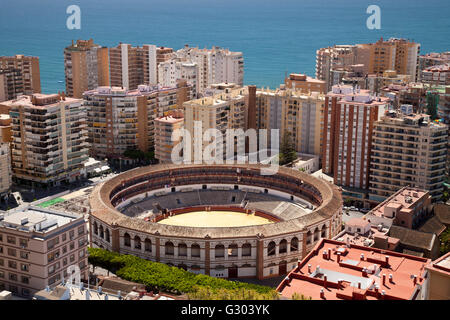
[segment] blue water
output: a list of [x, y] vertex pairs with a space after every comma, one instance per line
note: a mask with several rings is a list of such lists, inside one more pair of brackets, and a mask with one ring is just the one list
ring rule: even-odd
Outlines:
[[[179, 49], [185, 44], [202, 47], [220, 46], [244, 52], [245, 66], [245, 84], [275, 87], [283, 82], [285, 72], [305, 73], [313, 76], [315, 72], [315, 52], [319, 48], [337, 44], [347, 44], [373, 42], [380, 38], [401, 37], [412, 39], [421, 44], [421, 53], [450, 50], [450, 0], [444, 0], [231, 0], [57, 0], [0, 0], [0, 55], [22, 54], [40, 56], [42, 90], [47, 93], [64, 90], [64, 77], [63, 50], [72, 40], [93, 38], [96, 43], [106, 46], [116, 46], [120, 41], [134, 45], [153, 44]], [[81, 30], [67, 30], [66, 25], [66, 8], [73, 3], [81, 7]], [[366, 9], [372, 3], [381, 7], [381, 30], [369, 30], [366, 26]]]

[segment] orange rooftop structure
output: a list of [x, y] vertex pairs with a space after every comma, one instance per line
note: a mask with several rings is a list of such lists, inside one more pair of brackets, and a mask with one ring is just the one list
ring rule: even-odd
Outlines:
[[422, 300], [426, 298], [426, 291], [428, 279], [426, 265], [432, 260], [424, 258], [408, 255], [396, 252], [355, 245], [328, 239], [322, 239], [316, 246], [285, 278], [276, 289], [284, 298], [291, 298], [295, 293], [310, 297], [314, 300]]

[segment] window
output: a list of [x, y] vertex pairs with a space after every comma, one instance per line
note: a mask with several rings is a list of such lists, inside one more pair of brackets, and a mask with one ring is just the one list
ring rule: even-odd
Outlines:
[[67, 251], [67, 246], [63, 246], [65, 247], [62, 247], [62, 252], [64, 255]]
[[24, 288], [22, 288], [22, 295], [26, 297], [30, 296], [30, 291], [28, 289]]
[[178, 245], [178, 255], [181, 256], [187, 256], [187, 245], [183, 243], [182, 243]]
[[191, 257], [200, 257], [200, 246], [197, 244], [193, 244], [191, 247]]
[[11, 248], [8, 248], [7, 252], [8, 250], [8, 255], [13, 256], [15, 257], [16, 255], [16, 250]]
[[85, 260], [82, 260], [79, 264], [79, 268], [82, 269], [86, 266]]
[[28, 259], [29, 255], [28, 252], [21, 251], [20, 253], [20, 257], [23, 259]]
[[0, 278], [4, 278], [4, 272], [2, 271], [0, 271]]
[[19, 239], [19, 243], [22, 248], [27, 248], [28, 244], [28, 243], [27, 239]]
[[29, 265], [25, 264], [21, 264], [21, 270], [24, 271], [28, 272], [29, 270]]
[[55, 244], [56, 246], [59, 242], [59, 237], [56, 237], [52, 239], [47, 242], [47, 247], [49, 250], [55, 247]]
[[267, 254], [269, 256], [275, 255], [276, 247], [276, 246], [275, 242], [271, 241], [268, 245]]
[[78, 229], [78, 235], [80, 235], [84, 234], [84, 226], [80, 226]]
[[48, 263], [52, 262], [53, 261], [59, 257], [59, 250], [56, 250], [56, 251], [49, 253], [47, 257], [48, 259]]
[[16, 269], [17, 267], [17, 263], [15, 261], [9, 260], [8, 263], [8, 267], [11, 268]]
[[71, 230], [69, 233], [69, 239], [72, 240], [75, 238], [74, 231], [75, 230]]
[[215, 258], [220, 258], [224, 257], [225, 248], [224, 245], [216, 245], [215, 250]]
[[75, 260], [75, 256], [73, 253], [70, 257], [70, 262], [73, 262]]
[[84, 249], [80, 251], [79, 252], [79, 258], [83, 258], [85, 255], [85, 250]]
[[295, 237], [293, 238], [292, 238], [291, 242], [291, 246], [290, 250], [293, 251], [298, 251], [298, 239], [299, 238]]
[[21, 276], [21, 282], [25, 284], [29, 284], [29, 277], [23, 276]]
[[124, 236], [124, 246], [131, 247], [131, 238], [129, 234], [127, 233], [125, 233]]
[[79, 247], [81, 247], [86, 243], [86, 239], [85, 238], [81, 238], [80, 240], [79, 238]]
[[251, 256], [251, 244], [247, 243], [245, 243], [242, 247], [242, 256]]
[[67, 258], [64, 258], [63, 261], [63, 266], [67, 265]]
[[7, 242], [10, 244], [16, 244], [16, 238], [11, 236], [7, 236]]
[[53, 274], [54, 273], [56, 269], [55, 270], [55, 265], [51, 265], [53, 266], [48, 267], [48, 274]]
[[9, 276], [9, 280], [13, 281], [17, 281], [18, 279], [17, 274], [10, 273]]
[[63, 233], [62, 236], [62, 240], [63, 242], [66, 241], [67, 237], [66, 233]]
[[4, 266], [4, 260], [2, 259], [0, 259], [0, 266]]
[[58, 274], [48, 280], [48, 284], [51, 285], [60, 280], [61, 278], [60, 274]]
[[230, 246], [229, 244], [228, 251], [228, 256], [231, 257], [237, 257], [238, 255], [238, 246], [235, 244], [231, 244]]
[[282, 253], [286, 253], [287, 251], [287, 240], [284, 239], [280, 241], [279, 247], [279, 251], [280, 255]]
[[172, 242], [166, 242], [165, 245], [165, 255], [174, 255], [174, 246]]
[[73, 250], [75, 246], [74, 242], [71, 242], [69, 246], [70, 250]]
[[140, 250], [141, 248], [141, 240], [139, 236], [135, 236], [134, 241], [134, 245], [135, 249], [136, 249]]
[[145, 239], [145, 251], [150, 252], [152, 251], [152, 247], [151, 240], [149, 239]]

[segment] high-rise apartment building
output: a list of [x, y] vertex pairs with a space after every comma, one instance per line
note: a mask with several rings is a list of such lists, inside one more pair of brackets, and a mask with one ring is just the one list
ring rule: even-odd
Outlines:
[[61, 283], [63, 279], [67, 282], [72, 273], [79, 268], [80, 274], [80, 280], [87, 280], [88, 276], [87, 246], [88, 242], [87, 226], [83, 216], [64, 212], [58, 212], [31, 206], [24, 208], [9, 211], [0, 214], [0, 290], [8, 290], [15, 295], [30, 299], [34, 293], [47, 287], [54, 287]]
[[439, 199], [442, 195], [447, 153], [448, 129], [446, 125], [431, 121], [429, 115], [412, 113], [412, 106], [404, 105], [399, 112], [392, 111], [374, 123], [371, 157], [370, 180], [370, 200], [382, 201], [403, 187], [408, 186], [428, 190], [434, 200]]
[[322, 160], [322, 169], [324, 173], [332, 174], [336, 185], [360, 189], [367, 189], [369, 185], [370, 152], [372, 147], [372, 140], [373, 126], [374, 122], [378, 120], [388, 107], [388, 99], [383, 97], [374, 97], [366, 90], [355, 89], [351, 86], [345, 86], [335, 85], [325, 98], [323, 129]]
[[[375, 43], [351, 45], [342, 45], [320, 49], [317, 51], [316, 68], [316, 78], [327, 83], [328, 92], [334, 84], [339, 84], [339, 74], [348, 70], [353, 65], [359, 64], [363, 65], [362, 73], [365, 75], [372, 74], [382, 75], [385, 70], [395, 70], [398, 74], [411, 76], [412, 81], [416, 80], [418, 76], [418, 64], [420, 48], [420, 44], [403, 39], [392, 38], [385, 42], [382, 38]], [[333, 72], [340, 71], [337, 73]]]
[[163, 117], [156, 118], [154, 121], [155, 131], [155, 158], [159, 160], [160, 163], [172, 163], [172, 153], [174, 146], [178, 144], [181, 140], [181, 136], [173, 142], [172, 140], [172, 136], [175, 131], [183, 128], [184, 122], [183, 114], [180, 110], [176, 112], [172, 112], [168, 115]]
[[18, 69], [9, 68], [11, 69], [0, 69], [0, 102], [14, 99], [23, 94], [23, 77], [21, 71]]
[[158, 78], [158, 64], [168, 60], [172, 55], [173, 49], [162, 47], [158, 48], [154, 45], [144, 45], [141, 47], [133, 47], [132, 45], [120, 43], [118, 46], [109, 49], [110, 69], [110, 85], [116, 87], [123, 87], [129, 90], [135, 90], [141, 84], [153, 85], [157, 84]]
[[[312, 154], [321, 156], [322, 132], [323, 115], [325, 96], [317, 92], [305, 93], [301, 90], [288, 89], [282, 86], [276, 90], [261, 89], [256, 92], [256, 127], [260, 129], [280, 129], [280, 144], [285, 132], [290, 132], [293, 145], [298, 153]], [[270, 130], [268, 133], [268, 140], [270, 143]]]
[[358, 53], [356, 45], [336, 45], [336, 46], [324, 48], [317, 50], [316, 55], [316, 78], [320, 80], [325, 81], [326, 85], [326, 92], [330, 91], [333, 85], [341, 83], [333, 80], [333, 75], [332, 71], [337, 69], [344, 70], [348, 67], [357, 63], [357, 53]]
[[86, 110], [82, 105], [82, 99], [65, 98], [64, 94], [34, 94], [30, 96], [21, 96], [17, 99], [1, 103], [10, 108], [10, 114], [12, 122], [12, 167], [14, 180], [33, 185], [42, 185], [49, 186], [58, 185], [62, 182], [71, 182], [79, 179], [88, 157], [88, 145], [86, 141]]
[[184, 61], [178, 58], [174, 58], [158, 64], [158, 83], [163, 86], [172, 87], [176, 85], [177, 81], [181, 79], [186, 80], [190, 84], [191, 84], [195, 93], [197, 92], [198, 82], [198, 68], [195, 62]]
[[27, 94], [40, 93], [41, 91], [40, 75], [39, 58], [30, 56], [18, 55], [8, 57], [6, 56], [0, 56], [0, 69], [7, 70], [15, 69], [16, 70], [20, 70], [22, 76], [23, 90], [21, 90], [23, 94]]
[[[185, 129], [190, 132], [192, 146], [190, 155], [192, 162], [196, 161], [203, 162], [202, 155], [207, 145], [215, 145], [211, 150], [211, 157], [219, 159], [226, 159], [227, 152], [227, 148], [234, 149], [232, 157], [238, 152], [245, 152], [244, 145], [240, 139], [236, 139], [233, 146], [226, 144], [226, 129], [240, 129], [245, 130], [246, 126], [248, 98], [248, 87], [235, 89], [227, 89], [222, 93], [209, 97], [198, 98], [184, 103], [184, 113]], [[209, 140], [204, 140], [203, 134], [209, 129], [214, 129], [218, 130], [218, 138], [222, 138], [223, 146], [213, 137]], [[188, 152], [184, 150], [185, 160]], [[195, 126], [202, 126], [196, 129]]]
[[224, 49], [219, 47], [212, 47], [212, 49], [207, 49], [191, 48], [186, 45], [185, 48], [181, 49], [176, 52], [176, 57], [184, 61], [195, 63], [197, 66], [197, 72], [198, 82], [197, 93], [201, 93], [212, 84], [223, 83], [234, 83], [240, 86], [243, 86], [244, 73], [244, 60], [242, 52], [233, 52], [228, 49]]
[[81, 98], [84, 91], [91, 90], [99, 86], [104, 86], [109, 85], [109, 63], [108, 48], [102, 47], [100, 45], [94, 44], [92, 39], [88, 40], [77, 40], [75, 44], [72, 40], [72, 44], [64, 49], [64, 63], [65, 69], [66, 95], [70, 97]]
[[12, 179], [11, 160], [9, 144], [0, 141], [0, 200], [9, 193], [12, 183]]
[[83, 93], [84, 105], [87, 110], [90, 150], [92, 156], [99, 158], [122, 159], [126, 150], [139, 150], [145, 153], [154, 147], [154, 119], [164, 116], [171, 110], [179, 109], [184, 102], [191, 99], [192, 87], [184, 81], [179, 81], [176, 87], [170, 87], [139, 85], [136, 90], [128, 90], [122, 87], [102, 87]]

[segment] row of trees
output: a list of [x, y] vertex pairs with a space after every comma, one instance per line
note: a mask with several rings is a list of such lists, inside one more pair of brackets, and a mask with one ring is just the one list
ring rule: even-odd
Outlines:
[[98, 248], [89, 248], [89, 261], [94, 267], [97, 266], [106, 269], [120, 277], [126, 280], [146, 285], [147, 289], [156, 292], [161, 291], [177, 295], [186, 294], [193, 299], [230, 299], [230, 297], [236, 297], [236, 299], [278, 299], [278, 293], [273, 289], [269, 287], [217, 278], [205, 275], [192, 273], [176, 267], [169, 266], [165, 264], [147, 260], [131, 255], [125, 255]]

